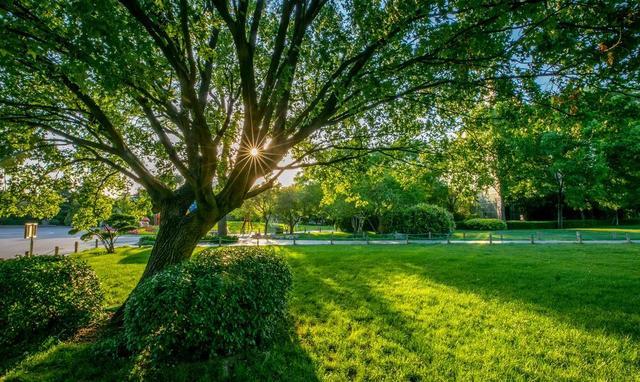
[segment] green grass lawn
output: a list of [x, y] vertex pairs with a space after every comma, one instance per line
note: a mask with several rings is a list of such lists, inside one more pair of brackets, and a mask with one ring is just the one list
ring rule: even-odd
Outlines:
[[[294, 286], [290, 298], [290, 329], [274, 347], [222, 360], [177, 365], [162, 371], [162, 378], [173, 381], [228, 379], [232, 380], [359, 381], [370, 380], [411, 381], [450, 380], [505, 381], [532, 380], [615, 381], [640, 379], [640, 245], [549, 246], [380, 246], [365, 246], [288, 247], [277, 249], [286, 255], [294, 276]], [[129, 360], [108, 357], [90, 339], [49, 345], [46, 349], [27, 358], [6, 375], [6, 381], [118, 381], [128, 378], [132, 365]], [[122, 302], [142, 271], [149, 249], [120, 249], [116, 255], [80, 254], [98, 273], [107, 296], [106, 307], [113, 307]]]

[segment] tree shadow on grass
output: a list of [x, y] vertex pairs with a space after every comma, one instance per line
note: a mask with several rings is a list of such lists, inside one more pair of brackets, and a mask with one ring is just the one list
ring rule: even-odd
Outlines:
[[320, 267], [331, 262], [333, 269], [354, 269], [370, 278], [388, 278], [394, 275], [414, 276], [476, 295], [484, 299], [496, 299], [508, 302], [515, 301], [525, 304], [528, 309], [585, 330], [596, 331], [640, 341], [640, 249], [629, 247], [612, 246], [602, 247], [584, 247], [541, 246], [530, 249], [493, 246], [465, 248], [464, 253], [457, 254], [455, 246], [443, 247], [398, 248], [397, 253], [378, 256], [374, 253], [354, 256], [314, 255], [305, 257], [307, 264]]
[[127, 249], [121, 254], [122, 258], [117, 262], [120, 264], [146, 264], [149, 258], [150, 250], [142, 251], [142, 253], [139, 249], [135, 248], [136, 249]]

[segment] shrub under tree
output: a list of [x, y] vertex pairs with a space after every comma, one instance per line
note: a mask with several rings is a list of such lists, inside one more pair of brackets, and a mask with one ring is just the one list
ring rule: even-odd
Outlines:
[[182, 360], [199, 360], [222, 355], [228, 355], [253, 347], [267, 344], [274, 340], [279, 326], [285, 318], [286, 296], [291, 284], [291, 274], [285, 259], [269, 248], [246, 247], [228, 247], [216, 249], [205, 250], [191, 260], [169, 268], [144, 281], [134, 290], [125, 309], [124, 324], [126, 343], [128, 349], [138, 355], [139, 366], [150, 367]]

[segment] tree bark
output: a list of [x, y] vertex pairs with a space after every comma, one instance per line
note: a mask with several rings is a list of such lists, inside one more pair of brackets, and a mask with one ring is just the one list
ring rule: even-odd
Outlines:
[[265, 222], [264, 227], [264, 235], [266, 236], [268, 233], [269, 221], [270, 219], [266, 217], [264, 217]]
[[[217, 219], [215, 216], [208, 216], [207, 219], [203, 219], [194, 214], [186, 215], [182, 208], [174, 208], [174, 205], [167, 208], [163, 208], [161, 214], [162, 218], [153, 248], [152, 249], [145, 269], [136, 287], [136, 288], [147, 278], [171, 266], [179, 263], [190, 258], [199, 241], [214, 225]], [[128, 298], [116, 312], [111, 320], [112, 324], [118, 326], [122, 325], [124, 318], [124, 309], [128, 300]]]
[[224, 215], [218, 222], [218, 236], [226, 236], [228, 235], [227, 216], [228, 215]]

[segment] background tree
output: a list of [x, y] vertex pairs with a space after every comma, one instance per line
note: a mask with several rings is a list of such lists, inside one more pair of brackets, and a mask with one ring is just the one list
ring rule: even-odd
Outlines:
[[277, 193], [276, 202], [274, 207], [274, 211], [279, 221], [284, 223], [287, 227], [289, 234], [293, 234], [296, 226], [302, 219], [304, 217], [305, 209], [303, 198], [303, 194], [300, 186], [295, 184], [290, 186], [281, 188]]
[[245, 215], [255, 216], [263, 221], [263, 231], [264, 235], [268, 234], [269, 227], [275, 212], [278, 199], [279, 188], [276, 187], [266, 191], [248, 200], [243, 204], [242, 208], [245, 212]]
[[[119, 237], [134, 229], [138, 228], [137, 220], [133, 215], [113, 214], [99, 226], [84, 229], [85, 233], [82, 234], [81, 239], [86, 241], [96, 238], [102, 243], [108, 253], [110, 254], [115, 252], [115, 244], [118, 238]], [[80, 232], [80, 229], [72, 229], [69, 234], [74, 234]]]

